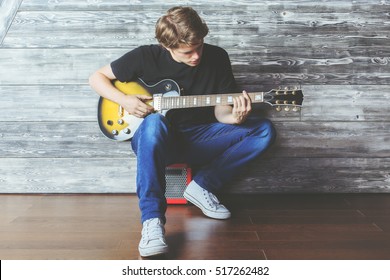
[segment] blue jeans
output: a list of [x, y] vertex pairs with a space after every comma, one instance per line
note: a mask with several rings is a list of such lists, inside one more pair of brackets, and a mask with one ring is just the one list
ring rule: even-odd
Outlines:
[[266, 119], [248, 119], [243, 125], [231, 125], [219, 123], [214, 123], [182, 127], [173, 129], [163, 115], [155, 113], [147, 116], [141, 124], [131, 141], [132, 148], [137, 156], [137, 176], [136, 183], [142, 222], [151, 218], [160, 218], [165, 222], [166, 201], [165, 196], [165, 167], [170, 164], [183, 162], [202, 167], [193, 178], [198, 184], [210, 192], [217, 194], [247, 163], [261, 155], [274, 141], [276, 133], [272, 123]]

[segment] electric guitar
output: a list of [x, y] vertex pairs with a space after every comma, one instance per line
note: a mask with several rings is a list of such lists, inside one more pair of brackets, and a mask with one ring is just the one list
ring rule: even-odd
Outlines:
[[[168, 79], [163, 80], [154, 85], [148, 85], [140, 79], [139, 80], [126, 83], [122, 83], [117, 80], [113, 83], [115, 87], [125, 94], [130, 95], [146, 95], [154, 98], [146, 104], [152, 105], [157, 112], [164, 114], [170, 109], [202, 107], [220, 105], [232, 105], [234, 96], [240, 95], [243, 93], [225, 94], [198, 95], [180, 96], [180, 88], [175, 81]], [[100, 97], [98, 104], [98, 121], [100, 129], [105, 136], [113, 140], [123, 141], [131, 139], [139, 126], [143, 120], [130, 114], [120, 105], [105, 98]], [[266, 103], [272, 106], [275, 106], [277, 111], [281, 111], [283, 108], [287, 111], [298, 111], [302, 105], [303, 101], [303, 95], [302, 90], [298, 89], [291, 90], [287, 89], [274, 89], [267, 92], [262, 92], [248, 93], [251, 99], [252, 103]]]

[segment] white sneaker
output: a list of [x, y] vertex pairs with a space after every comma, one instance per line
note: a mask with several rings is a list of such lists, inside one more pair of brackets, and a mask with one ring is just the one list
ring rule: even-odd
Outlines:
[[139, 252], [142, 257], [148, 257], [163, 254], [168, 252], [168, 246], [165, 239], [165, 230], [164, 225], [159, 218], [154, 218], [147, 220], [143, 223], [142, 236], [141, 240], [139, 244]]
[[206, 190], [198, 185], [195, 181], [191, 181], [189, 185], [185, 188], [184, 196], [187, 200], [195, 205], [200, 208], [205, 215], [211, 218], [218, 219], [227, 219], [231, 217], [230, 211], [223, 205], [219, 201], [216, 196]]

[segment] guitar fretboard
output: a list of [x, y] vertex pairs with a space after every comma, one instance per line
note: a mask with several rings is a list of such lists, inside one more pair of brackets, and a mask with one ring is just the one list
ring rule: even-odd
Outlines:
[[[161, 110], [176, 109], [181, 108], [204, 107], [208, 106], [225, 105], [230, 105], [234, 104], [233, 97], [242, 95], [242, 93], [235, 93], [233, 94], [224, 94], [202, 95], [180, 96], [168, 97], [164, 97], [159, 100], [161, 106]], [[248, 93], [251, 99], [252, 103], [259, 103], [264, 102], [264, 92], [256, 92], [254, 93]]]

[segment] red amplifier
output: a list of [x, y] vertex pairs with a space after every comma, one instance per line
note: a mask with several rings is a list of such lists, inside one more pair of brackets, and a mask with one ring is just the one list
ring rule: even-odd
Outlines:
[[165, 195], [168, 204], [186, 204], [187, 200], [183, 197], [185, 189], [192, 179], [192, 171], [190, 167], [186, 164], [174, 164], [166, 167], [165, 180], [166, 178], [166, 190]]

